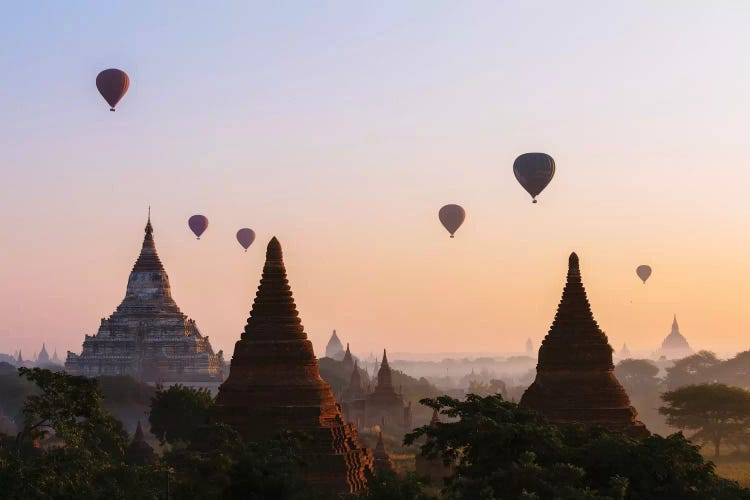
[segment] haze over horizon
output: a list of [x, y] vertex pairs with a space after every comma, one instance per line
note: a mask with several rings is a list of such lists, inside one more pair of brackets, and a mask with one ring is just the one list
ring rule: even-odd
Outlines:
[[[147, 208], [151, 204], [156, 244], [178, 305], [228, 358], [246, 321], [260, 276], [266, 243], [275, 234], [281, 241], [291, 284], [304, 326], [320, 357], [334, 327], [356, 352], [521, 352], [529, 336], [537, 348], [555, 316], [571, 250], [578, 253], [593, 314], [617, 351], [625, 341], [632, 351], [654, 351], [668, 332], [675, 313], [692, 348], [723, 352], [748, 350], [747, 280], [750, 274], [746, 158], [750, 68], [742, 63], [750, 38], [746, 25], [750, 4], [735, 2], [660, 4], [638, 1], [613, 6], [587, 0], [573, 5], [423, 2], [358, 5], [342, 2], [297, 6], [122, 3], [118, 5], [48, 5], [42, 15], [34, 5], [10, 4], [0, 22], [0, 44], [14, 49], [0, 52], [3, 171], [0, 186], [0, 222], [5, 229], [0, 254], [0, 352], [51, 350], [79, 352], [84, 338], [119, 304], [142, 240]], [[513, 159], [528, 151], [543, 151], [555, 158], [558, 173], [534, 206], [512, 175]], [[124, 68], [132, 84], [116, 113], [110, 113], [93, 85], [97, 72], [108, 67]], [[439, 207], [456, 202], [467, 209], [467, 221], [451, 240], [436, 218]], [[186, 226], [193, 213], [209, 217], [209, 230], [198, 242]], [[259, 237], [245, 254], [233, 238], [239, 227], [252, 227]], [[655, 272], [645, 287], [634, 274], [637, 264], [650, 264]]]

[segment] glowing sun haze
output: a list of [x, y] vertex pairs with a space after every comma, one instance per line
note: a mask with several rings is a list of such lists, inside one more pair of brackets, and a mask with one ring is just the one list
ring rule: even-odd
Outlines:
[[[157, 247], [171, 280], [174, 298], [217, 348], [230, 353], [244, 326], [260, 276], [266, 242], [275, 235], [280, 239], [297, 305], [319, 356], [333, 328], [362, 355], [386, 347], [394, 351], [521, 352], [528, 336], [538, 343], [550, 326], [564, 282], [569, 252], [577, 251], [595, 317], [618, 350], [624, 341], [634, 351], [652, 352], [669, 331], [673, 312], [692, 346], [721, 352], [747, 349], [749, 261], [747, 119], [750, 114], [750, 66], [744, 63], [750, 40], [750, 2], [720, 2], [440, 2], [227, 4], [124, 2], [57, 4], [12, 3], [0, 20], [0, 152], [0, 219], [4, 238], [0, 250], [0, 352], [35, 352], [44, 340], [51, 349], [80, 351], [84, 334], [92, 334], [123, 298], [128, 274], [138, 254], [150, 203]], [[549, 153], [557, 163], [557, 175], [535, 205], [512, 177], [514, 157], [531, 150]], [[132, 78], [129, 92], [113, 114], [93, 86], [97, 72], [108, 67], [124, 68]], [[446, 203], [462, 204], [468, 217], [453, 240], [438, 223], [437, 210]], [[208, 215], [210, 226], [199, 242], [189, 232], [186, 219], [197, 213]], [[254, 228], [258, 237], [246, 254], [233, 238], [240, 227]], [[646, 287], [635, 276], [636, 266], [646, 263], [655, 270]]]

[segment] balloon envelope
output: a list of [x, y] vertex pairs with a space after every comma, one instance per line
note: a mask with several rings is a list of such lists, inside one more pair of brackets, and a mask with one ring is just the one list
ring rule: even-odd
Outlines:
[[252, 243], [255, 239], [255, 232], [251, 229], [247, 228], [243, 228], [237, 232], [236, 237], [241, 246], [245, 248], [245, 252]]
[[514, 174], [517, 180], [522, 186], [532, 197], [535, 204], [537, 202], [535, 198], [543, 191], [553, 178], [555, 171], [555, 163], [552, 157], [544, 153], [528, 153], [520, 155], [514, 162], [513, 167]]
[[197, 239], [200, 239], [200, 236], [204, 233], [208, 226], [208, 220], [206, 216], [200, 215], [194, 215], [189, 218], [188, 224], [193, 233], [196, 235]]
[[643, 281], [644, 285], [649, 278], [652, 273], [652, 270], [650, 266], [646, 265], [641, 265], [637, 267], [636, 272], [637, 276]]
[[449, 204], [442, 207], [439, 212], [439, 219], [443, 226], [447, 229], [451, 236], [452, 239], [454, 234], [460, 227], [465, 219], [465, 211], [461, 206], [454, 204]]
[[122, 70], [112, 68], [104, 70], [97, 75], [96, 82], [96, 86], [100, 93], [110, 106], [110, 110], [113, 112], [115, 107], [128, 90], [130, 81], [128, 75]]

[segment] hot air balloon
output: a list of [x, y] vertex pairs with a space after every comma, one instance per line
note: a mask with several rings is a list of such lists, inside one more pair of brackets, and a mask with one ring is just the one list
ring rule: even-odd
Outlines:
[[636, 272], [638, 276], [643, 282], [644, 285], [648, 279], [652, 275], [652, 270], [650, 266], [646, 265], [641, 265], [637, 267]]
[[451, 236], [449, 237], [454, 238], [454, 234], [461, 226], [465, 219], [465, 211], [461, 206], [454, 204], [449, 204], [442, 207], [439, 212], [439, 219], [443, 226], [447, 229]]
[[532, 197], [533, 203], [537, 203], [536, 197], [543, 191], [553, 178], [555, 171], [555, 163], [552, 157], [544, 153], [525, 153], [516, 158], [513, 165], [513, 170], [516, 178], [522, 186]]
[[242, 228], [237, 232], [236, 237], [241, 246], [245, 248], [245, 253], [249, 247], [255, 239], [255, 233], [252, 229], [246, 228]]
[[208, 220], [206, 216], [200, 215], [194, 215], [189, 218], [188, 224], [193, 233], [196, 235], [197, 239], [200, 239], [200, 236], [204, 233], [208, 226]]
[[130, 81], [128, 75], [122, 70], [112, 68], [101, 71], [96, 78], [96, 86], [100, 93], [110, 106], [110, 111], [115, 111], [115, 107], [128, 90]]

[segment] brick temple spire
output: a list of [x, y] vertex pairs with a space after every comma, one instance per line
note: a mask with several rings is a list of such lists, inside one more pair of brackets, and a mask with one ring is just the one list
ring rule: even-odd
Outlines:
[[246, 439], [256, 441], [268, 440], [282, 429], [307, 433], [312, 438], [302, 452], [309, 456], [302, 474], [308, 483], [333, 498], [337, 495], [356, 493], [366, 488], [366, 480], [372, 473], [372, 454], [360, 444], [356, 429], [345, 421], [335, 400], [330, 386], [320, 377], [318, 364], [298, 314], [287, 278], [280, 242], [274, 237], [268, 244], [265, 263], [261, 280], [250, 315], [240, 340], [236, 342], [228, 379], [221, 385], [216, 401], [214, 419], [224, 422], [235, 428]]
[[391, 369], [388, 362], [386, 350], [384, 349], [383, 355], [380, 367], [377, 374], [377, 382], [376, 389], [393, 389], [392, 378], [392, 374]]
[[520, 404], [536, 410], [548, 417], [552, 422], [567, 423], [576, 422], [601, 426], [614, 430], [622, 431], [634, 436], [643, 436], [649, 434], [643, 424], [635, 419], [637, 413], [631, 405], [626, 391], [615, 377], [611, 345], [595, 320], [582, 282], [578, 256], [573, 252], [569, 258], [567, 279], [554, 321], [539, 350], [536, 379], [523, 395]]
[[390, 457], [385, 448], [382, 429], [379, 433], [375, 449], [373, 453], [375, 470], [379, 473], [387, 471], [395, 472], [395, 467]]
[[145, 228], [145, 234], [141, 252], [133, 268], [133, 272], [155, 271], [159, 272], [163, 272], [164, 268], [157, 253], [153, 237], [153, 228], [150, 219], [150, 208], [146, 227]]

